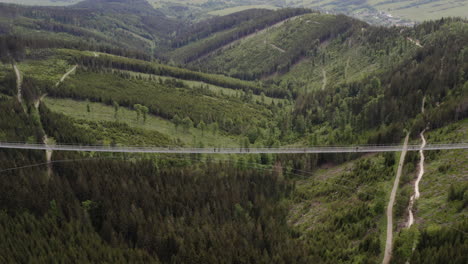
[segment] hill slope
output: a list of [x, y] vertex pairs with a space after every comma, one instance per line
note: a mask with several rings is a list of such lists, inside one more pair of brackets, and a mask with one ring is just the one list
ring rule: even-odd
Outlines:
[[76, 5], [65, 7], [30, 7], [0, 4], [0, 12], [4, 17], [0, 23], [1, 27], [5, 33], [20, 35], [30, 38], [34, 37], [48, 41], [80, 43], [85, 42], [91, 45], [109, 46], [123, 48], [143, 52], [152, 56], [156, 46], [167, 47], [167, 38], [180, 24], [176, 21], [168, 18], [163, 14], [155, 10], [145, 0], [123, 1], [118, 2], [103, 0], [101, 1], [83, 1]]

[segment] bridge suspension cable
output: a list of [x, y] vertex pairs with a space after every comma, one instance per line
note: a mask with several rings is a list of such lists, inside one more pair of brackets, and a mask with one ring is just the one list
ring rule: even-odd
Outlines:
[[[203, 148], [179, 147], [159, 147], [129, 146], [115, 146], [93, 145], [78, 145], [56, 144], [52, 145], [21, 143], [14, 143], [0, 142], [0, 149], [14, 149], [37, 150], [69, 151], [90, 152], [128, 153], [150, 153], [173, 154], [263, 154], [293, 154], [316, 153], [365, 153], [388, 152], [398, 152], [403, 149], [403, 145], [367, 145], [345, 146], [318, 146], [296, 147], [260, 148], [244, 148], [240, 147], [236, 148], [233, 147], [229, 148], [207, 147]], [[468, 149], [468, 143], [451, 143], [447, 144], [428, 144], [423, 148], [425, 151], [436, 150], [445, 150]], [[408, 151], [417, 151], [421, 150], [421, 145], [408, 145]]]

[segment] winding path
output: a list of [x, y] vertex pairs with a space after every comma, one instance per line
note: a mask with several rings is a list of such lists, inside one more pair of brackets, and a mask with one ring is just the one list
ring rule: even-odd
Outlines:
[[409, 205], [408, 210], [409, 216], [408, 221], [406, 226], [408, 227], [408, 228], [412, 226], [414, 222], [414, 216], [412, 211], [415, 200], [416, 200], [420, 197], [419, 186], [420, 181], [421, 181], [424, 174], [424, 166], [425, 158], [423, 149], [425, 148], [427, 142], [426, 141], [424, 135], [425, 130], [423, 130], [420, 135], [422, 142], [421, 148], [419, 152], [420, 154], [419, 171], [417, 179], [415, 183], [415, 192], [413, 196], [411, 196]]
[[[53, 150], [51, 149], [45, 149], [46, 153], [47, 169], [47, 174], [49, 177], [49, 179], [52, 175], [52, 158]], [[39, 108], [41, 101], [45, 98], [46, 94], [44, 94], [34, 102], [34, 106], [39, 113]], [[48, 147], [49, 145], [49, 139], [44, 130], [44, 136], [42, 140], [43, 144]]]
[[16, 64], [14, 64], [13, 67], [16, 75], [17, 81], [17, 96], [19, 103], [22, 103], [22, 79], [21, 74]]
[[[420, 134], [421, 139], [422, 141], [421, 148], [419, 151], [420, 156], [419, 169], [418, 176], [415, 182], [414, 189], [414, 194], [411, 196], [410, 201], [408, 208], [408, 213], [409, 215], [406, 227], [409, 228], [414, 224], [414, 217], [412, 209], [413, 209], [414, 203], [420, 196], [419, 186], [420, 182], [421, 181], [424, 174], [424, 161], [425, 163], [424, 149], [427, 144], [424, 134], [425, 130], [423, 130]], [[421, 111], [424, 115], [425, 105], [425, 100], [426, 98], [424, 96], [422, 104]]]
[[61, 83], [71, 74], [77, 69], [78, 65], [73, 66], [68, 72], [67, 72], [63, 75], [59, 81], [59, 82], [56, 83], [56, 87], [57, 86]]
[[424, 134], [425, 130], [423, 130], [420, 135], [422, 142], [423, 142], [421, 146], [420, 153], [420, 158], [421, 156], [420, 163], [420, 167], [419, 174], [417, 180], [415, 184], [415, 199], [417, 199], [420, 197], [419, 184], [424, 174], [424, 161], [425, 163], [424, 149], [427, 144]]
[[391, 259], [393, 247], [393, 208], [399, 183], [401, 176], [404, 163], [406, 154], [408, 150], [409, 132], [405, 139], [405, 140], [401, 154], [397, 172], [396, 176], [391, 193], [389, 203], [388, 203], [386, 215], [387, 215], [387, 231], [384, 258], [382, 264], [389, 264]]

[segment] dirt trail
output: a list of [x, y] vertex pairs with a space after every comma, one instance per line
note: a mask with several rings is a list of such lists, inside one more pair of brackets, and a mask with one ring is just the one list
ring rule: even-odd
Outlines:
[[386, 215], [387, 215], [387, 231], [384, 258], [382, 264], [389, 264], [391, 259], [393, 247], [393, 208], [400, 179], [402, 172], [403, 167], [406, 154], [408, 149], [409, 133], [408, 133], [405, 139], [404, 145], [401, 154], [397, 172], [396, 176], [391, 193], [389, 203], [388, 203]]
[[34, 104], [35, 108], [38, 109], [41, 102], [47, 95], [48, 94], [43, 94], [40, 98], [35, 101]]
[[75, 66], [63, 75], [59, 81], [59, 82], [56, 83], [56, 87], [57, 86], [61, 83], [71, 74], [77, 69], [78, 65], [75, 65]]
[[327, 83], [327, 77], [325, 69], [322, 69], [323, 79], [323, 81], [322, 88], [320, 89], [325, 90]]
[[[52, 162], [51, 164], [53, 151], [52, 149], [46, 149], [46, 158], [48, 165], [47, 164], [48, 170], [48, 174], [49, 178], [51, 177], [52, 173]], [[79, 65], [74, 65], [69, 71], [64, 74], [56, 85], [57, 86], [65, 80], [71, 73], [75, 72], [78, 66]], [[41, 102], [46, 96], [48, 94], [44, 94], [35, 102], [35, 106], [38, 111], [39, 106]], [[43, 141], [44, 145], [49, 146], [50, 142], [49, 143], [50, 140], [45, 132], [44, 133]], [[96, 55], [98, 54], [94, 53], [96, 57]]]
[[286, 51], [283, 49], [279, 47], [274, 44], [270, 43], [271, 47], [272, 47], [277, 50], [281, 52], [281, 53], [285, 53]]
[[13, 65], [14, 69], [17, 79], [17, 96], [19, 103], [22, 103], [22, 79], [21, 74], [16, 64]]
[[[47, 174], [49, 178], [49, 180], [52, 175], [52, 158], [53, 150], [49, 149], [46, 149], [46, 160], [48, 164], [47, 165]], [[41, 101], [45, 98], [47, 94], [44, 94], [34, 102], [34, 106], [39, 113], [39, 108]], [[49, 146], [49, 139], [47, 135], [45, 134], [45, 130], [44, 132], [44, 136], [42, 139], [43, 144], [47, 146]]]
[[95, 52], [93, 52], [94, 57], [99, 57], [99, 55]]
[[419, 174], [417, 180], [415, 184], [415, 195], [414, 193], [415, 199], [418, 199], [420, 197], [419, 184], [424, 174], [424, 165], [425, 159], [424, 152], [423, 150], [427, 143], [425, 138], [424, 135], [425, 130], [423, 130], [420, 135], [422, 142], [420, 153], [420, 169]]
[[[424, 152], [423, 150], [427, 143], [425, 138], [424, 135], [425, 130], [423, 130], [420, 134], [421, 139], [422, 141], [421, 148], [419, 152], [420, 156], [419, 169], [417, 180], [415, 181], [414, 192], [413, 196], [411, 196], [410, 201], [408, 208], [409, 217], [406, 225], [408, 229], [409, 228], [414, 224], [414, 216], [412, 211], [414, 203], [420, 196], [419, 186], [420, 182], [421, 181], [424, 174], [424, 165], [425, 159]], [[421, 111], [424, 115], [425, 96], [423, 99]]]
[[421, 45], [419, 40], [416, 40], [409, 37], [407, 37], [408, 40], [417, 46], [421, 48], [423, 48], [423, 46]]
[[421, 149], [419, 152], [420, 154], [419, 171], [417, 179], [415, 183], [415, 191], [413, 196], [411, 196], [410, 201], [408, 208], [409, 217], [408, 218], [407, 225], [406, 223], [407, 228], [411, 227], [414, 223], [414, 216], [412, 211], [414, 203], [420, 196], [419, 188], [419, 184], [424, 174], [424, 166], [425, 158], [424, 154], [423, 149], [426, 145], [426, 141], [424, 135], [425, 130], [423, 130], [420, 135], [422, 142]]
[[[53, 170], [52, 165], [52, 160], [53, 150], [51, 149], [46, 149], [46, 160], [48, 164], [47, 165], [47, 174], [49, 178], [49, 180], [52, 175]], [[69, 75], [75, 71], [78, 65], [74, 65], [69, 71], [64, 74], [56, 85], [57, 86], [65, 80]], [[44, 94], [34, 102], [34, 106], [38, 112], [39, 108], [41, 102], [47, 95], [48, 94]], [[50, 144], [50, 140], [45, 132], [44, 131], [43, 144], [48, 148]]]

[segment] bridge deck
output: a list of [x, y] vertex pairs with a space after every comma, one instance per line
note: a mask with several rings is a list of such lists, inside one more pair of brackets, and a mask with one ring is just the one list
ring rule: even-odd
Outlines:
[[[403, 149], [403, 145], [384, 145], [336, 146], [299, 147], [289, 148], [201, 148], [167, 147], [135, 147], [113, 146], [67, 145], [62, 144], [52, 145], [15, 143], [0, 143], [0, 148], [7, 149], [45, 150], [64, 151], [99, 152], [126, 153], [153, 153], [182, 154], [258, 154], [262, 153], [271, 154], [290, 154], [313, 153], [365, 153], [388, 152], [398, 152]], [[468, 143], [452, 143], [450, 144], [429, 144], [424, 147], [424, 151], [437, 150], [468, 149]], [[419, 151], [422, 147], [419, 145], [408, 145], [408, 151]]]

